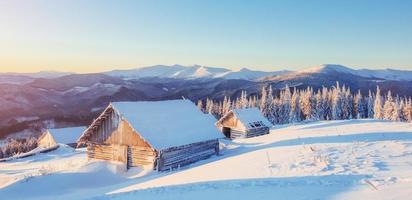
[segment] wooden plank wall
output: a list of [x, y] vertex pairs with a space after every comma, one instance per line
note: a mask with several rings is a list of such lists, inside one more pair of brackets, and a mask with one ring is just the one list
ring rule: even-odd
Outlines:
[[269, 127], [259, 127], [261, 128], [248, 129], [246, 135], [247, 138], [254, 137], [266, 134], [270, 133], [269, 132]]
[[219, 152], [219, 143], [217, 139], [211, 140], [202, 142], [185, 145], [178, 147], [173, 147], [166, 149], [160, 151], [157, 163], [157, 171], [164, 171], [176, 168], [190, 164], [195, 162], [201, 160], [208, 158], [213, 155], [217, 155]]
[[89, 144], [87, 147], [87, 152], [88, 158], [92, 158], [96, 159], [105, 160], [117, 161], [125, 163], [127, 163], [127, 146], [123, 145], [107, 145], [93, 144]]
[[150, 166], [154, 167], [154, 165], [157, 153], [152, 150], [152, 149], [144, 147], [134, 146], [128, 146], [128, 167], [145, 166]]
[[112, 134], [116, 129], [118, 129], [120, 122], [120, 117], [114, 110], [110, 110], [107, 116], [106, 117], [101, 119], [97, 122], [98, 124], [97, 126], [93, 128], [93, 132], [88, 140], [88, 142], [99, 144], [103, 144]]
[[269, 132], [269, 127], [261, 127], [259, 128], [247, 129], [246, 131], [231, 129], [231, 139], [249, 138], [258, 136], [266, 134], [270, 133]]
[[246, 138], [247, 136], [247, 135], [246, 131], [240, 130], [231, 129], [230, 133], [230, 137], [231, 139], [235, 139]]

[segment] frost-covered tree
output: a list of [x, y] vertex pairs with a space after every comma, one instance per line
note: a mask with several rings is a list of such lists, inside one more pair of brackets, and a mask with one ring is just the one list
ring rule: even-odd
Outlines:
[[324, 120], [324, 114], [325, 110], [324, 105], [322, 94], [322, 93], [319, 89], [315, 97], [316, 106], [315, 109], [315, 115], [314, 119], [317, 120]]
[[228, 99], [225, 95], [222, 106], [222, 116], [228, 113], [231, 109], [231, 102], [229, 97]]
[[271, 122], [275, 122], [276, 120], [274, 115], [276, 114], [276, 110], [273, 93], [272, 87], [273, 86], [269, 85], [269, 89], [268, 89], [266, 106], [267, 112], [267, 117]]
[[287, 84], [284, 91], [280, 93], [280, 106], [279, 110], [280, 120], [279, 120], [281, 124], [289, 123], [289, 117], [291, 110], [291, 101], [292, 95], [289, 87]]
[[203, 101], [202, 100], [198, 100], [197, 105], [198, 109], [203, 112], [204, 112], [203, 107]]
[[300, 94], [302, 94], [300, 99], [301, 105], [300, 105], [305, 118], [305, 120], [313, 120], [313, 99], [313, 92], [312, 88], [309, 87]]
[[359, 89], [358, 92], [355, 96], [354, 99], [354, 111], [353, 116], [359, 119], [365, 118], [367, 114], [367, 110], [366, 106], [364, 102], [364, 100], [360, 91]]
[[374, 116], [374, 101], [375, 101], [371, 91], [369, 90], [367, 101], [367, 116], [365, 117], [369, 118], [373, 118]]
[[243, 109], [243, 108], [247, 108], [248, 106], [248, 102], [247, 95], [246, 91], [242, 90], [241, 95], [239, 99], [239, 107]]
[[393, 98], [391, 94], [391, 91], [388, 91], [386, 100], [383, 107], [383, 119], [388, 120], [392, 120], [394, 112], [395, 112], [395, 104], [393, 100]]
[[256, 104], [257, 101], [256, 96], [250, 96], [248, 102], [248, 107], [251, 108], [258, 106]]
[[210, 114], [214, 114], [213, 111], [214, 105], [213, 100], [212, 100], [208, 98], [206, 100], [206, 106], [205, 110], [206, 108], [206, 113]]
[[394, 109], [391, 119], [393, 121], [401, 121], [402, 109], [400, 105], [400, 100], [399, 96], [396, 96], [394, 105]]
[[341, 89], [338, 82], [337, 83], [336, 87], [333, 88], [332, 93], [332, 119], [334, 120], [338, 120], [342, 119], [343, 113], [343, 95], [341, 91]]
[[344, 85], [342, 91], [343, 91], [342, 106], [342, 119], [352, 119], [353, 105], [353, 99], [351, 93], [350, 88], [346, 88]]
[[261, 92], [261, 96], [259, 106], [260, 111], [261, 111], [264, 116], [267, 116], [267, 110], [266, 110], [268, 106], [266, 105], [268, 105], [267, 100], [267, 94], [266, 87], [262, 87]]
[[405, 118], [405, 121], [410, 122], [412, 122], [412, 100], [410, 97], [408, 101], [405, 97], [405, 104], [402, 110], [404, 118]]
[[384, 115], [383, 113], [382, 102], [382, 98], [380, 93], [380, 89], [379, 86], [377, 86], [375, 98], [374, 105], [374, 118], [377, 119], [383, 119]]
[[295, 88], [292, 94], [288, 86], [281, 90], [275, 96], [271, 86], [263, 87], [261, 91], [261, 100], [254, 96], [247, 97], [246, 91], [242, 91], [239, 97], [233, 102], [226, 95], [222, 101], [214, 101], [208, 98], [204, 101], [198, 101], [198, 107], [203, 109], [204, 112], [215, 115], [217, 117], [221, 117], [234, 108], [240, 108], [259, 107], [263, 115], [270, 121], [275, 124], [281, 124], [298, 122], [304, 120], [335, 120], [357, 118], [373, 118], [397, 121], [407, 121], [412, 122], [412, 99], [393, 97], [390, 91], [384, 98], [378, 86], [376, 95], [369, 91], [368, 96], [365, 98], [359, 90], [356, 94], [352, 94], [350, 88], [343, 86], [341, 88], [338, 82], [333, 88], [329, 89], [325, 87], [314, 92], [312, 88], [308, 87], [307, 89], [299, 90]]
[[324, 117], [322, 117], [326, 120], [328, 120], [332, 119], [332, 95], [328, 88], [324, 87], [323, 86], [322, 93], [322, 99], [324, 106]]
[[295, 87], [291, 99], [291, 110], [289, 116], [289, 122], [293, 123], [301, 121], [301, 114], [299, 94]]

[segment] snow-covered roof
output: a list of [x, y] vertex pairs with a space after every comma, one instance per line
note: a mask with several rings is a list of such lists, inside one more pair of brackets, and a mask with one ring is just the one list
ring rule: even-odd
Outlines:
[[50, 129], [49, 130], [49, 131], [57, 143], [62, 144], [67, 144], [76, 143], [77, 139], [81, 136], [86, 127], [70, 127], [68, 128]]
[[137, 132], [156, 149], [161, 149], [214, 139], [221, 138], [222, 136], [218, 131], [214, 125], [215, 120], [213, 120], [210, 116], [203, 114], [190, 100], [170, 100], [166, 101], [157, 101], [125, 102], [115, 102], [110, 104], [124, 119], [128, 121]]
[[274, 125], [268, 121], [261, 113], [259, 109], [255, 108], [245, 108], [243, 109], [234, 109], [229, 112], [219, 120], [216, 124], [217, 125], [223, 122], [224, 118], [225, 119], [232, 114], [239, 120], [241, 121], [241, 122], [245, 127], [246, 128], [252, 128], [250, 124], [252, 123], [259, 122], [264, 123], [262, 124], [268, 127], [272, 127]]

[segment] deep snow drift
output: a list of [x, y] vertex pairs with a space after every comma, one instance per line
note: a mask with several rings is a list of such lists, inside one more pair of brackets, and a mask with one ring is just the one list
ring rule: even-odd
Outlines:
[[410, 199], [412, 192], [412, 124], [395, 122], [387, 122], [371, 120], [315, 122], [297, 125], [289, 125], [272, 129], [271, 134], [258, 137], [233, 141], [223, 140], [221, 155], [172, 172], [161, 173], [135, 168], [128, 172], [122, 172], [119, 165], [98, 161], [88, 161], [84, 152], [71, 150], [67, 147], [62, 147], [55, 151], [9, 162], [0, 163], [0, 196], [9, 199], [176, 199], [309, 199]]

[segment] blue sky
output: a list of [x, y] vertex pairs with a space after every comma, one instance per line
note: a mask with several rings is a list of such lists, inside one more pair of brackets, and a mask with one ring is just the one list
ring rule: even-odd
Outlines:
[[246, 67], [262, 70], [299, 69], [327, 63], [343, 64], [357, 68], [363, 67], [412, 69], [412, 1], [390, 0], [365, 0], [325, 1], [321, 0], [281, 1], [235, 1], [229, 0], [197, 1], [191, 0], [161, 1], [123, 1], [91, 0], [87, 1], [73, 0], [8, 0], [2, 0], [0, 6], [0, 71], [28, 71], [51, 70], [85, 72], [91, 72], [160, 64], [173, 64], [219, 66], [235, 69]]

